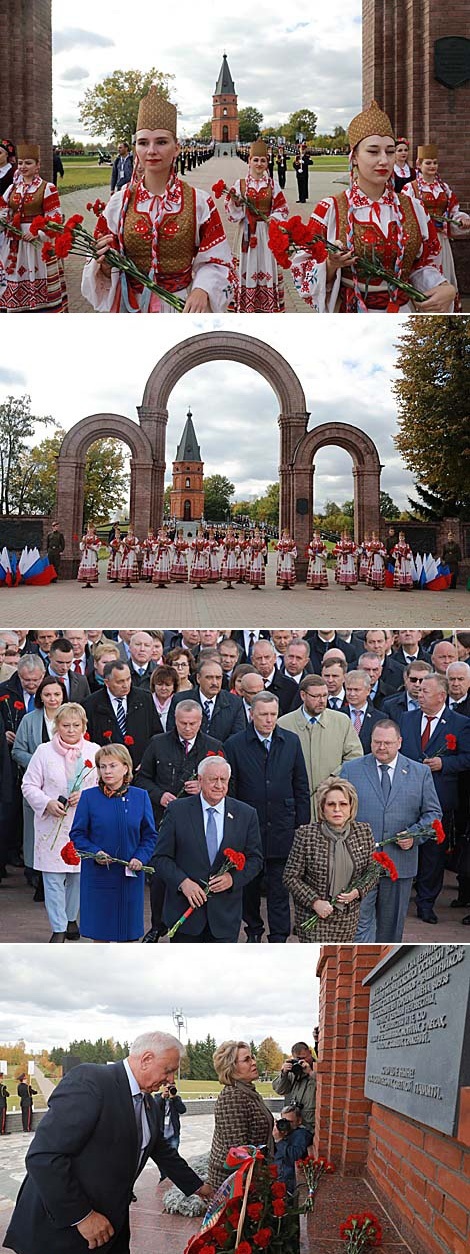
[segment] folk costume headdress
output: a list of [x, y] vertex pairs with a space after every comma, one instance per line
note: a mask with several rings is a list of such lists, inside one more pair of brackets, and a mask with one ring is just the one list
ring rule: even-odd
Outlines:
[[417, 159], [422, 161], [427, 159], [434, 160], [438, 160], [438, 147], [436, 144], [418, 145], [417, 154]]
[[355, 116], [349, 124], [348, 135], [351, 151], [355, 148], [360, 141], [372, 135], [378, 135], [382, 137], [390, 137], [394, 139], [394, 130], [389, 118], [380, 108], [376, 101], [372, 101], [368, 109]]
[[144, 129], [153, 131], [162, 129], [170, 131], [175, 138], [177, 133], [177, 110], [175, 105], [159, 94], [158, 86], [153, 85], [146, 96], [140, 101], [137, 118], [136, 133]]
[[14, 144], [11, 140], [7, 139], [0, 139], [0, 148], [3, 148], [7, 155], [9, 163], [14, 167], [16, 167], [17, 161], [16, 153], [16, 149]]
[[25, 159], [32, 159], [39, 162], [40, 158], [40, 146], [36, 143], [24, 141], [18, 144], [17, 151], [18, 160]]

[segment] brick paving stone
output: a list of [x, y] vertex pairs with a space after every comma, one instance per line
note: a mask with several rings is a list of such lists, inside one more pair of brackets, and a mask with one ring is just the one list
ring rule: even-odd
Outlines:
[[330, 570], [328, 592], [316, 592], [299, 583], [287, 596], [275, 586], [276, 555], [271, 552], [268, 565], [266, 587], [253, 599], [253, 589], [243, 585], [227, 591], [222, 583], [196, 591], [191, 585], [170, 585], [164, 591], [143, 583], [128, 589], [106, 582], [106, 561], [100, 563], [100, 584], [92, 589], [85, 589], [75, 581], [66, 581], [44, 588], [22, 586], [16, 589], [0, 588], [0, 627], [48, 626], [65, 621], [89, 627], [138, 627], [209, 626], [214, 624], [235, 629], [246, 626], [248, 620], [252, 626], [331, 626], [332, 621], [341, 628], [382, 626], [385, 621], [397, 627], [426, 625], [465, 628], [470, 625], [470, 597], [463, 587], [451, 592], [435, 593], [414, 590], [408, 594], [386, 589], [376, 596], [373, 590], [362, 584], [348, 594], [336, 584]]

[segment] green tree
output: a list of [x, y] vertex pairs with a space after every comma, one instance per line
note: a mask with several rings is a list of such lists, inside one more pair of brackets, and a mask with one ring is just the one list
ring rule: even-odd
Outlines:
[[408, 496], [409, 503], [413, 512], [413, 516], [428, 521], [436, 522], [446, 518], [459, 517], [467, 521], [470, 516], [470, 493], [459, 495], [446, 496], [441, 493], [438, 486], [430, 485], [427, 489], [415, 482], [415, 491], [420, 499], [417, 501]]
[[398, 519], [400, 513], [400, 509], [394, 502], [388, 493], [380, 491], [380, 513], [383, 518], [393, 520]]
[[186, 1049], [186, 1056], [189, 1074], [187, 1078], [199, 1080], [216, 1080], [217, 1076], [214, 1067], [212, 1057], [216, 1047], [215, 1039], [208, 1034], [204, 1041], [197, 1041], [193, 1043], [189, 1040]]
[[269, 1076], [279, 1072], [285, 1059], [285, 1054], [281, 1047], [271, 1036], [263, 1040], [259, 1046], [257, 1052], [257, 1063], [259, 1071], [263, 1073], [266, 1072]]
[[[26, 451], [16, 460], [11, 473], [11, 500], [13, 509], [18, 513], [47, 514], [54, 511], [56, 496], [57, 459], [65, 432], [60, 427], [51, 437], [47, 437], [40, 445]], [[85, 463], [84, 519], [106, 520], [112, 511], [119, 507], [127, 489], [127, 479], [124, 455], [120, 441], [111, 439], [94, 442], [88, 450]]]
[[288, 120], [289, 138], [295, 140], [296, 133], [302, 133], [308, 141], [315, 137], [318, 118], [314, 112], [308, 109], [303, 109], [290, 114]]
[[219, 474], [215, 474], [203, 479], [204, 497], [204, 513], [206, 518], [211, 521], [224, 521], [231, 507], [231, 502], [235, 489], [235, 485], [229, 481], [227, 477]]
[[248, 143], [258, 138], [260, 131], [261, 124], [263, 120], [263, 115], [256, 107], [249, 106], [239, 111], [238, 119], [239, 121], [239, 138], [242, 143]]
[[79, 107], [79, 118], [90, 134], [116, 143], [121, 139], [125, 140], [131, 145], [136, 129], [138, 109], [141, 98], [146, 95], [152, 85], [157, 85], [160, 94], [168, 100], [174, 76], [153, 68], [148, 71], [132, 70], [117, 70], [107, 76], [93, 88], [87, 89]]
[[397, 364], [401, 374], [394, 386], [398, 404], [397, 422], [399, 430], [395, 443], [407, 467], [417, 475], [420, 487], [448, 501], [467, 499], [470, 494], [470, 390], [468, 385], [470, 366], [470, 317], [465, 315], [412, 319], [399, 337]]
[[197, 138], [204, 142], [210, 141], [212, 136], [212, 121], [213, 120], [209, 119], [200, 127]]
[[277, 482], [272, 484], [268, 485], [262, 497], [257, 501], [257, 508], [255, 516], [257, 521], [261, 522], [265, 522], [274, 526], [278, 525], [279, 521], [279, 508], [280, 492], [279, 483]]
[[31, 414], [31, 403], [28, 394], [18, 398], [9, 395], [5, 402], [0, 405], [0, 514], [9, 515], [12, 511], [11, 493], [13, 477], [16, 473], [17, 463], [19, 459], [27, 454], [28, 447], [27, 442], [34, 434], [34, 430], [37, 425], [56, 425], [51, 416], [39, 416]]
[[127, 476], [125, 472], [125, 458], [120, 441], [112, 439], [96, 441], [88, 450], [86, 459], [85, 470], [84, 519], [105, 520], [110, 516], [110, 512], [116, 510], [123, 501], [127, 490]]

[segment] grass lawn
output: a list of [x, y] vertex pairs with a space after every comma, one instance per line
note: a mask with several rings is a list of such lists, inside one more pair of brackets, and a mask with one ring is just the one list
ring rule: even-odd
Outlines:
[[[222, 1086], [216, 1081], [190, 1080], [182, 1079], [178, 1089], [183, 1100], [195, 1099], [213, 1096], [217, 1098]], [[4, 1081], [11, 1095], [8, 1101], [8, 1109], [11, 1113], [14, 1108], [20, 1109], [19, 1099], [16, 1093], [17, 1081], [10, 1077]], [[257, 1091], [264, 1097], [271, 1097], [276, 1096], [270, 1082], [259, 1081], [256, 1085]], [[34, 1106], [37, 1110], [46, 1108], [46, 1102], [39, 1091], [34, 1100]]]
[[58, 178], [59, 193], [64, 193], [106, 185], [110, 183], [111, 171], [111, 166], [107, 165], [98, 166], [98, 158], [83, 158], [63, 158], [64, 172], [64, 178]]

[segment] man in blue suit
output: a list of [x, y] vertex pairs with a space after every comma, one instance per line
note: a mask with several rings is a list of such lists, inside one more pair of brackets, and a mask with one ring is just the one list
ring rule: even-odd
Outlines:
[[[223, 742], [230, 736], [244, 729], [245, 717], [241, 698], [222, 688], [224, 672], [220, 658], [213, 655], [198, 662], [196, 674], [196, 687], [190, 698], [200, 703], [203, 713], [201, 728], [203, 732]], [[175, 725], [175, 710], [180, 701], [187, 699], [187, 689], [173, 695], [168, 714], [166, 732], [171, 731]]]
[[[425, 839], [419, 833], [442, 814], [429, 767], [411, 760], [400, 752], [402, 742], [398, 725], [389, 719], [381, 719], [373, 728], [370, 755], [344, 763], [339, 774], [355, 786], [358, 796], [358, 821], [370, 823], [376, 844], [393, 837], [393, 843], [387, 845], [385, 850], [392, 859], [398, 872], [398, 880], [393, 881], [387, 876], [381, 876], [377, 886], [368, 893], [361, 903], [359, 922], [355, 941], [361, 943], [397, 943], [402, 940], [404, 924], [411, 894], [412, 883], [418, 867], [418, 847]], [[410, 835], [400, 836], [406, 830]]]
[[[431, 769], [436, 790], [443, 813], [443, 824], [446, 834], [450, 834], [454, 814], [459, 804], [459, 779], [462, 773], [470, 769], [470, 719], [456, 713], [447, 707], [448, 681], [445, 675], [434, 673], [425, 678], [420, 686], [419, 699], [420, 710], [403, 715], [401, 722], [404, 751], [417, 762], [423, 762]], [[438, 919], [433, 907], [443, 885], [446, 845], [433, 843], [420, 849], [416, 893], [418, 918], [429, 923], [437, 923]]]
[[[174, 935], [173, 942], [237, 942], [242, 918], [243, 887], [260, 872], [262, 865], [261, 841], [256, 813], [252, 807], [227, 796], [231, 768], [224, 758], [215, 754], [206, 758], [199, 764], [198, 775], [201, 790], [199, 794], [176, 800], [168, 805], [159, 830], [155, 859], [156, 873], [166, 885], [163, 913], [164, 922], [170, 928], [183, 914], [190, 905], [194, 911]], [[220, 873], [227, 847], [244, 854], [245, 864], [243, 870]], [[211, 891], [208, 897], [203, 886], [209, 883]]]
[[[264, 879], [266, 891], [270, 942], [285, 942], [291, 932], [289, 894], [283, 883], [283, 873], [296, 828], [310, 822], [310, 790], [300, 738], [293, 732], [277, 726], [279, 703], [275, 694], [266, 690], [255, 695], [251, 702], [252, 721], [245, 731], [229, 738], [224, 744], [224, 750], [232, 768], [232, 787], [235, 795], [256, 808], [260, 826], [264, 859]], [[260, 942], [264, 931], [264, 925], [260, 912], [262, 867], [244, 891], [243, 911], [248, 943]]]

